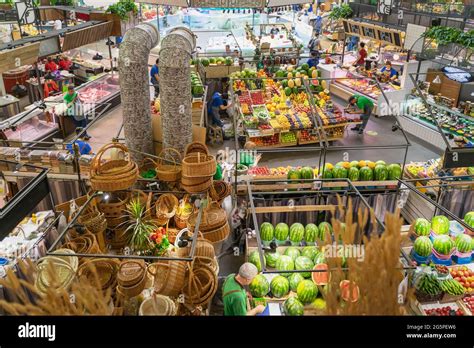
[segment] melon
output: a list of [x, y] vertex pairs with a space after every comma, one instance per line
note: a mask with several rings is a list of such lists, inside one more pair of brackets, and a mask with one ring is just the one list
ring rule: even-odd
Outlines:
[[425, 236], [419, 236], [415, 241], [413, 246], [414, 250], [419, 256], [423, 257], [427, 257], [431, 255], [432, 251], [433, 245], [429, 237]]
[[391, 180], [396, 180], [401, 178], [402, 174], [402, 169], [400, 165], [398, 164], [391, 164], [387, 167], [388, 171], [388, 179]]
[[456, 249], [461, 253], [470, 253], [472, 250], [472, 237], [466, 234], [461, 234], [456, 237], [455, 242]]
[[293, 261], [296, 260], [297, 257], [301, 256], [300, 250], [298, 248], [294, 247], [289, 247], [285, 250], [284, 255], [291, 257]]
[[[298, 270], [309, 270], [313, 269], [314, 265], [313, 261], [308, 257], [304, 256], [299, 256], [301, 257], [297, 257], [294, 263], [295, 263], [295, 269]], [[311, 272], [302, 272], [301, 275], [305, 278], [310, 278], [311, 276]]]
[[304, 256], [309, 258], [312, 260], [319, 254], [319, 250], [314, 246], [307, 246], [303, 248], [301, 252], [301, 256]]
[[264, 222], [260, 227], [260, 236], [262, 241], [272, 241], [274, 237], [274, 228], [272, 224], [268, 222]]
[[301, 274], [302, 273], [292, 273], [288, 279], [289, 281], [291, 291], [297, 292], [296, 291], [298, 284], [305, 279], [304, 278]]
[[270, 290], [270, 285], [268, 281], [264, 275], [257, 275], [251, 282], [249, 285], [250, 293], [251, 291], [252, 296], [257, 297], [262, 297], [268, 294]]
[[288, 238], [289, 232], [289, 228], [287, 224], [283, 223], [280, 223], [275, 226], [274, 233], [275, 239], [279, 241], [286, 241]]
[[289, 280], [285, 277], [279, 275], [275, 277], [271, 280], [270, 286], [271, 292], [273, 296], [277, 298], [281, 298], [285, 296], [289, 293], [290, 289], [290, 287]]
[[[256, 266], [258, 270], [258, 272], [261, 272], [262, 270], [262, 266], [260, 258], [260, 255], [258, 251], [253, 251], [249, 256], [248, 261]], [[263, 259], [265, 263], [265, 258], [263, 258]]]
[[[279, 271], [293, 271], [294, 269], [294, 264], [293, 259], [289, 256], [285, 255], [281, 255], [277, 261], [276, 264], [276, 269]], [[282, 276], [289, 277], [291, 273], [281, 273]]]
[[447, 235], [439, 235], [434, 238], [433, 243], [433, 249], [438, 253], [442, 255], [450, 255], [452, 252], [455, 245], [454, 244], [453, 240]]
[[278, 252], [266, 252], [265, 255], [265, 261], [268, 266], [274, 268], [276, 267], [277, 260], [279, 259], [280, 255]]
[[330, 241], [332, 240], [333, 230], [332, 225], [327, 222], [321, 222], [318, 227], [319, 231], [319, 239], [323, 241]]
[[469, 226], [472, 228], [474, 228], [474, 211], [469, 211], [464, 217], [464, 222]]
[[363, 168], [362, 166], [359, 172], [359, 179], [362, 181], [372, 181], [373, 179], [373, 172], [371, 168], [367, 166], [364, 166]]
[[344, 301], [349, 302], [357, 302], [360, 295], [359, 288], [355, 283], [348, 280], [344, 280], [340, 282], [340, 287], [341, 297]]
[[430, 234], [431, 229], [431, 225], [429, 221], [423, 218], [417, 218], [413, 224], [413, 229], [415, 233], [419, 236], [429, 236]]
[[314, 283], [310, 280], [303, 280], [298, 284], [297, 289], [297, 296], [301, 303], [306, 304], [312, 303], [316, 298], [318, 294], [318, 289], [315, 283]]
[[311, 277], [314, 283], [318, 285], [327, 285], [329, 282], [329, 278], [328, 265], [324, 263], [321, 263], [314, 266], [313, 270], [317, 271], [319, 272], [312, 272]]
[[304, 239], [306, 243], [315, 243], [317, 240], [319, 235], [319, 231], [318, 227], [314, 224], [311, 223], [306, 225], [305, 230]]
[[438, 215], [439, 216], [434, 216], [431, 221], [431, 228], [434, 233], [440, 235], [447, 235], [449, 232], [450, 223], [448, 218], [446, 216]]
[[286, 316], [302, 316], [304, 313], [304, 307], [302, 303], [295, 297], [291, 297], [285, 301], [283, 305], [283, 310]]
[[300, 223], [293, 223], [290, 228], [289, 237], [291, 242], [296, 244], [300, 243], [303, 239], [305, 234], [305, 230], [304, 226]]

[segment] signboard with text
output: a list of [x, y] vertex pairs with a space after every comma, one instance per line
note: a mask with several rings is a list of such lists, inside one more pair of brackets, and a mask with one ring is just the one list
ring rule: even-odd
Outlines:
[[191, 0], [191, 7], [198, 8], [262, 8], [266, 6], [266, 0]]

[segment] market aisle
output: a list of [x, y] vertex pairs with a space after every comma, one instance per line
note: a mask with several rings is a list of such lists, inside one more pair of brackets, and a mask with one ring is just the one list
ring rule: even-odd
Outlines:
[[123, 123], [123, 110], [121, 105], [105, 115], [91, 126], [88, 132], [90, 134], [91, 138], [89, 142], [92, 148], [92, 150], [95, 154], [103, 145], [110, 143], [112, 138], [116, 137]]

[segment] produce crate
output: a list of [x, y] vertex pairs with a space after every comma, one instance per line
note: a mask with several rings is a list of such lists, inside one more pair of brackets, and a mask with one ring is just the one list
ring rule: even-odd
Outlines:
[[210, 66], [204, 68], [205, 73], [205, 77], [206, 79], [211, 78], [224, 78], [235, 72], [240, 71], [240, 66], [234, 66], [236, 65], [231, 66], [221, 65], [208, 65]]

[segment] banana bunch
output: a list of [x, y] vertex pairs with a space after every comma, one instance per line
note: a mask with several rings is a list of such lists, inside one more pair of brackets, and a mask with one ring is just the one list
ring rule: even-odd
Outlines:
[[457, 281], [453, 279], [449, 279], [442, 282], [441, 283], [441, 287], [442, 291], [450, 295], [462, 295], [466, 292], [465, 291], [464, 287]]
[[280, 124], [281, 128], [286, 129], [290, 129], [291, 127], [290, 123], [287, 118], [283, 115], [278, 115], [277, 118], [278, 123]]
[[432, 274], [422, 274], [418, 280], [417, 286], [417, 290], [425, 294], [432, 295], [437, 295], [442, 292], [441, 286], [439, 281], [436, 275]]

